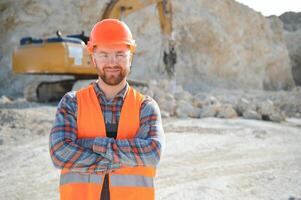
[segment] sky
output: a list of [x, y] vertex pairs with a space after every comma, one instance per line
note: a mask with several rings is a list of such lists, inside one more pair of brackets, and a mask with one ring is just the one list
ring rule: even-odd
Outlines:
[[235, 0], [241, 3], [246, 5], [251, 8], [262, 13], [264, 16], [275, 15], [279, 16], [280, 15], [288, 11], [301, 12], [301, 0]]

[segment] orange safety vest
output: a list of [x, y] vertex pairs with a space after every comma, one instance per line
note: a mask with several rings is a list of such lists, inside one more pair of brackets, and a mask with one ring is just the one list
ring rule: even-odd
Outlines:
[[[154, 180], [156, 172], [155, 167], [143, 166], [138, 166], [136, 167], [123, 167], [114, 171], [114, 172], [109, 173], [109, 180], [110, 200], [139, 200], [137, 199], [151, 200], [155, 199]], [[77, 97], [78, 115], [77, 113], [78, 138], [83, 138], [106, 137], [106, 130], [102, 110], [92, 85], [77, 92]], [[60, 200], [99, 200], [105, 175], [106, 174], [92, 173], [83, 173], [73, 172], [67, 169], [63, 169], [61, 172], [60, 183]], [[117, 134], [117, 139], [127, 139], [134, 138], [140, 126], [140, 108], [144, 98], [144, 96], [129, 86], [121, 111]]]

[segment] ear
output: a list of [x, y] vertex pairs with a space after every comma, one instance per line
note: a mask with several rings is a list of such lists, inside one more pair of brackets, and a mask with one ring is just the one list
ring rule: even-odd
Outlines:
[[130, 68], [131, 66], [133, 61], [134, 55], [135, 54], [131, 53], [130, 62]]
[[92, 61], [93, 67], [95, 67], [96, 69], [97, 65], [95, 59], [93, 55], [94, 54], [90, 54], [90, 60]]

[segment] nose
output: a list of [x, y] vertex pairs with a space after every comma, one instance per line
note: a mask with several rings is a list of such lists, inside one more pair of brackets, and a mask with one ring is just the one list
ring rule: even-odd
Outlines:
[[117, 62], [117, 60], [115, 54], [109, 54], [108, 57], [108, 64], [114, 64], [114, 66]]

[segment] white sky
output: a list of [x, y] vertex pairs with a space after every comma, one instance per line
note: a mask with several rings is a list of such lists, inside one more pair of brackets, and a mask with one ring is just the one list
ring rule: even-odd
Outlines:
[[241, 3], [246, 5], [251, 8], [262, 13], [264, 16], [275, 15], [279, 16], [280, 15], [288, 11], [301, 12], [301, 0], [235, 0]]

